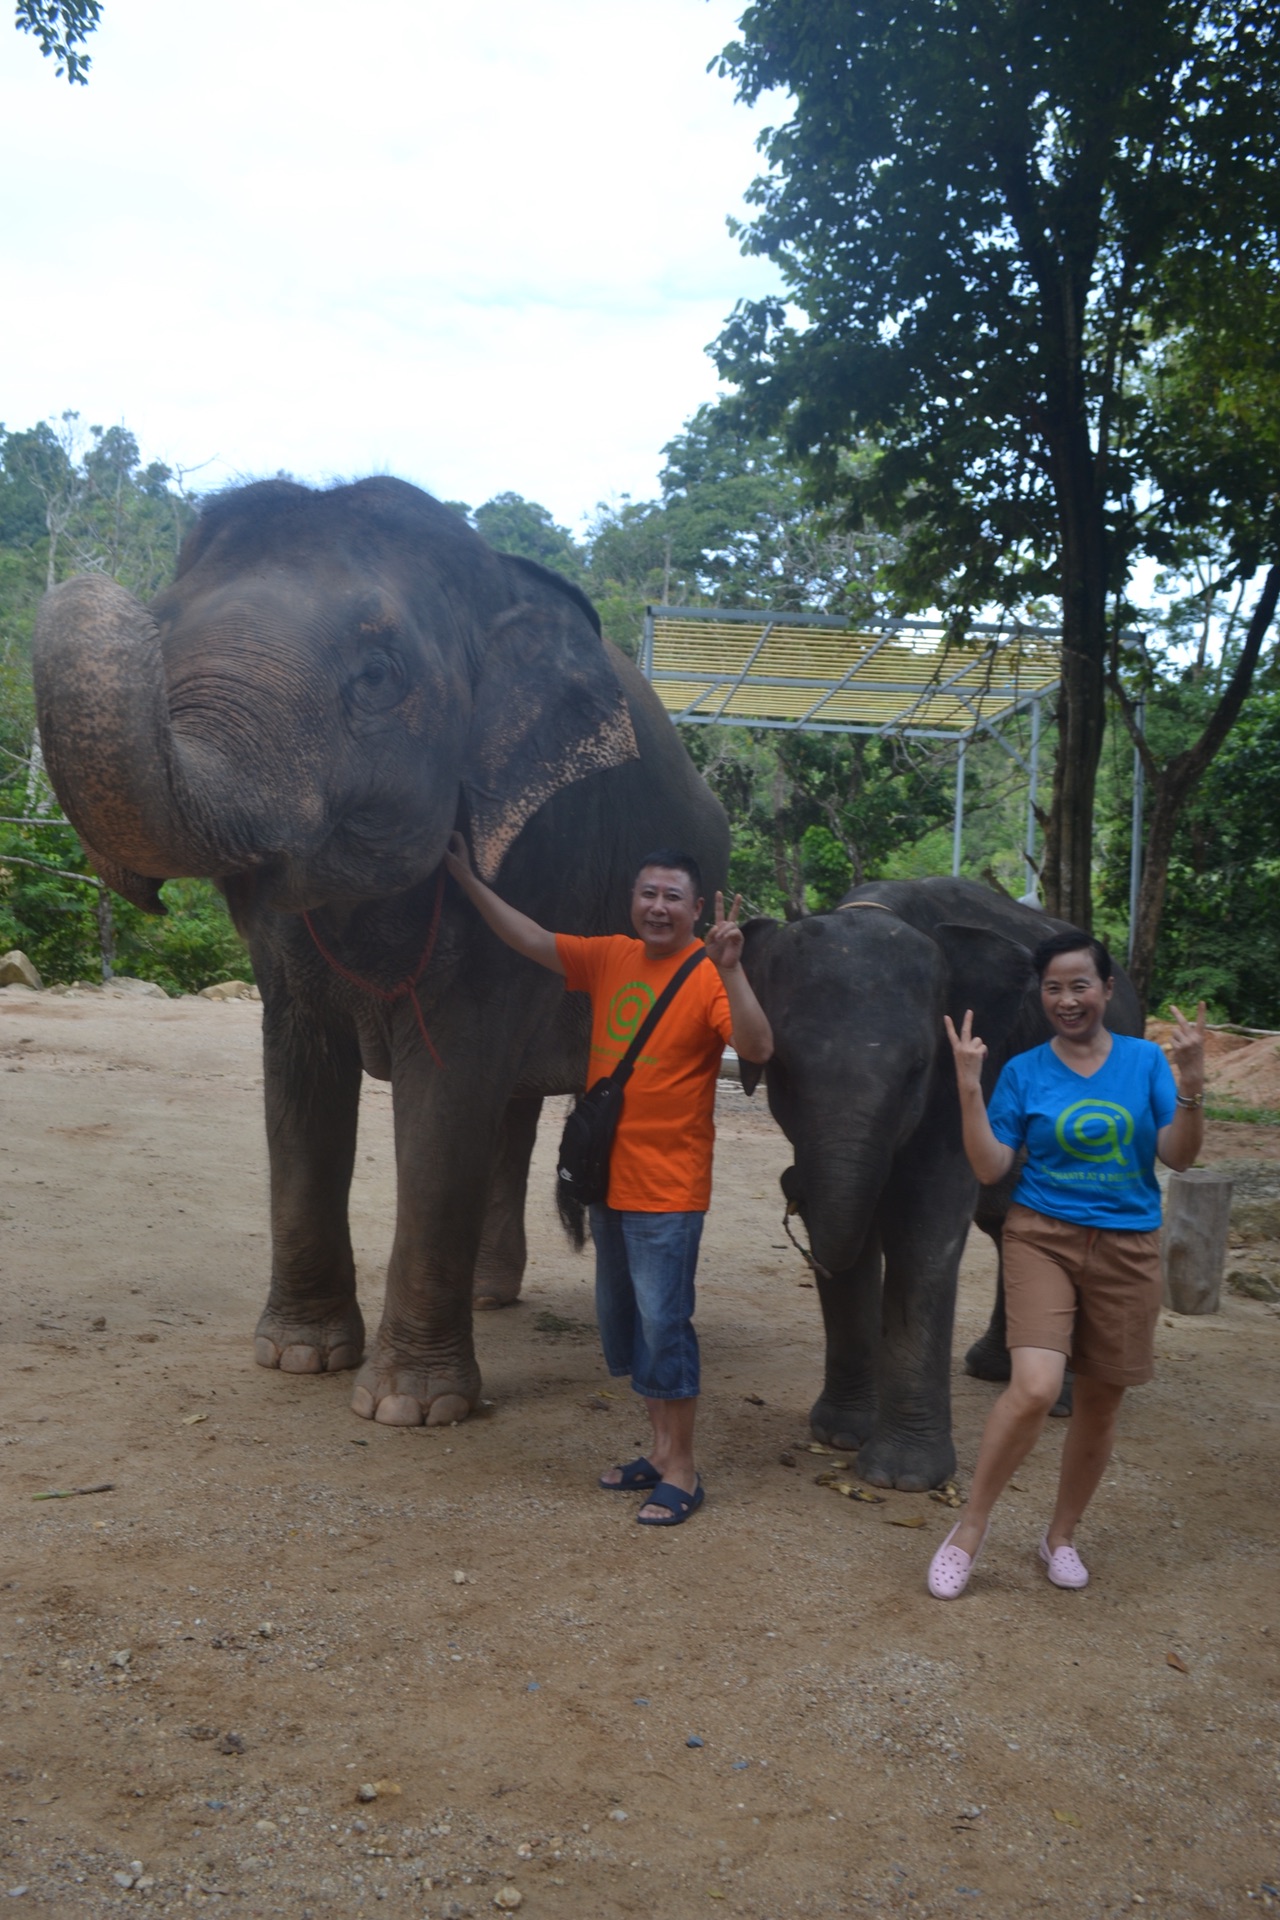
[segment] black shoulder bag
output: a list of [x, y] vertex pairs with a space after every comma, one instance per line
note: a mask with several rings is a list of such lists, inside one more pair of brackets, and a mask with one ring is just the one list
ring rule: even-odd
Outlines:
[[701, 945], [679, 968], [653, 1004], [612, 1073], [598, 1080], [576, 1103], [565, 1124], [560, 1145], [557, 1173], [557, 1195], [563, 1214], [565, 1200], [581, 1207], [603, 1202], [607, 1195], [612, 1144], [623, 1106], [625, 1088], [642, 1049], [683, 982], [708, 955]]

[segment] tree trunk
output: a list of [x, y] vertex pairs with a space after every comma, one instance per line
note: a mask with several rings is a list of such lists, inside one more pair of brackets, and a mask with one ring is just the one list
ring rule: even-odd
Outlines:
[[114, 924], [110, 893], [104, 884], [98, 888], [96, 902], [96, 915], [100, 947], [102, 980], [106, 982], [113, 978], [115, 953], [114, 940]]
[[1250, 690], [1258, 657], [1280, 600], [1280, 565], [1277, 561], [1269, 570], [1249, 623], [1245, 641], [1232, 678], [1198, 740], [1160, 768], [1136, 728], [1132, 706], [1125, 695], [1113, 660], [1112, 683], [1120, 696], [1122, 710], [1140, 752], [1152, 800], [1135, 921], [1132, 958], [1127, 969], [1145, 1010], [1151, 988], [1159, 930], [1166, 896], [1168, 869], [1176, 828], [1188, 795], [1205, 773], [1233, 725]]
[[[1047, 911], [1092, 932], [1092, 850], [1096, 781], [1105, 730], [1105, 691], [1107, 650], [1105, 530], [1095, 497], [1094, 462], [1082, 405], [1076, 419], [1055, 435], [1053, 465], [1061, 535], [1062, 650], [1056, 761], [1041, 880]], [[1078, 385], [1078, 367], [1071, 368], [1073, 384]]]
[[1168, 868], [1175, 833], [1185, 796], [1162, 770], [1148, 787], [1153, 796], [1148, 813], [1148, 823], [1133, 934], [1132, 955], [1126, 968], [1145, 1014], [1148, 1005], [1158, 936], [1166, 896]]

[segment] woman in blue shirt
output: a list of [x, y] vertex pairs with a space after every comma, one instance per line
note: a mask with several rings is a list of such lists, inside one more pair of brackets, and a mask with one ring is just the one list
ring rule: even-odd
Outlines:
[[929, 1568], [928, 1587], [935, 1597], [951, 1600], [963, 1592], [987, 1532], [994, 1503], [1037, 1439], [1059, 1394], [1069, 1358], [1075, 1373], [1074, 1410], [1063, 1449], [1057, 1504], [1038, 1551], [1053, 1585], [1080, 1589], [1090, 1577], [1073, 1544], [1074, 1533], [1109, 1460], [1124, 1388], [1150, 1380], [1161, 1291], [1158, 1234], [1162, 1212], [1154, 1158], [1180, 1172], [1192, 1164], [1203, 1142], [1204, 1003], [1193, 1026], [1177, 1011], [1170, 1047], [1178, 1080], [1155, 1043], [1110, 1033], [1103, 1023], [1113, 986], [1110, 957], [1102, 943], [1068, 932], [1046, 939], [1032, 956], [1053, 1038], [1007, 1062], [986, 1109], [980, 1085], [986, 1049], [966, 1012], [960, 1032], [945, 1018], [956, 1066], [966, 1155], [980, 1182], [990, 1186], [1007, 1175], [1024, 1146], [1027, 1156], [1005, 1226], [1003, 1244], [1011, 1381], [987, 1420], [967, 1504]]

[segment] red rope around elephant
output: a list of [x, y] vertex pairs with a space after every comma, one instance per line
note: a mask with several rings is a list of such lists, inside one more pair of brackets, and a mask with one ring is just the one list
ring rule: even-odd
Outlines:
[[437, 1067], [443, 1067], [443, 1063], [429, 1034], [417, 995], [417, 986], [432, 957], [439, 929], [444, 892], [445, 870], [443, 862], [440, 867], [433, 910], [426, 944], [415, 972], [389, 990], [362, 978], [341, 964], [325, 947], [315, 929], [309, 913], [304, 913], [302, 917], [313, 942], [321, 956], [334, 972], [358, 988], [386, 1003], [392, 1003], [405, 996], [410, 999], [423, 1040]]

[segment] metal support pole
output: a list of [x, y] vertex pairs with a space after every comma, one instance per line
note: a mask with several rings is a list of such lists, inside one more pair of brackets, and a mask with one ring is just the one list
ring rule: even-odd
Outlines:
[[1031, 738], [1025, 846], [1025, 858], [1027, 869], [1025, 898], [1038, 901], [1038, 877], [1035, 859], [1037, 825], [1038, 771], [1041, 717], [1041, 701], [1036, 697], [1031, 706]]
[[[1144, 767], [1139, 749], [1135, 743], [1133, 758], [1130, 876], [1129, 901], [1129, 924], [1127, 960], [1132, 961], [1136, 937], [1136, 925], [1143, 860]], [[1136, 706], [1136, 725], [1140, 735], [1145, 735], [1145, 701], [1140, 698]]]
[[647, 679], [653, 679], [654, 626], [653, 607], [645, 607], [644, 627], [640, 658], [640, 669]]
[[952, 871], [953, 876], [958, 877], [961, 871], [963, 818], [966, 754], [966, 741], [961, 739], [958, 750], [956, 771]]

